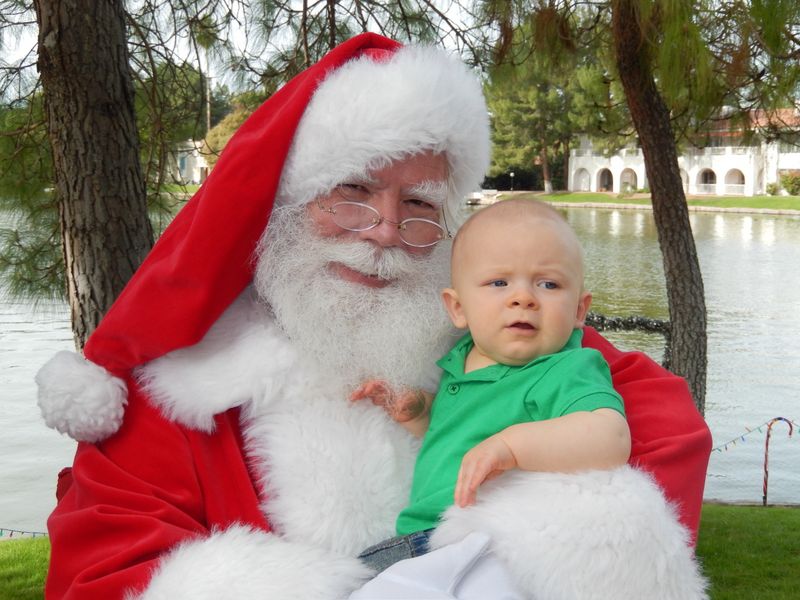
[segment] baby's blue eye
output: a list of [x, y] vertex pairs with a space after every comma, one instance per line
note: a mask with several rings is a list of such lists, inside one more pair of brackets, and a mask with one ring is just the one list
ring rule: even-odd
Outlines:
[[558, 288], [558, 284], [556, 282], [552, 281], [541, 281], [543, 282], [539, 282], [538, 286], [549, 290], [557, 289]]
[[490, 282], [489, 281], [489, 286], [494, 287], [504, 287], [508, 285], [506, 281], [504, 280], [494, 280]]

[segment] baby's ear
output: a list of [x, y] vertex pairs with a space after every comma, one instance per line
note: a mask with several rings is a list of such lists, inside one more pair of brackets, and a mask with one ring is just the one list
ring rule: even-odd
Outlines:
[[591, 292], [585, 291], [581, 293], [578, 304], [576, 314], [576, 320], [575, 327], [581, 327], [585, 324], [585, 319], [591, 305], [592, 299]]
[[458, 298], [457, 292], [451, 288], [446, 288], [440, 293], [446, 310], [454, 326], [460, 329], [467, 329], [467, 321], [461, 304]]

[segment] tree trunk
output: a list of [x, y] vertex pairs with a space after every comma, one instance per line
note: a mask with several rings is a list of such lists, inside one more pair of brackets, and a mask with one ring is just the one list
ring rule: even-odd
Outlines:
[[671, 325], [671, 370], [687, 379], [699, 411], [704, 412], [707, 364], [707, 336], [704, 288], [678, 165], [677, 154], [668, 109], [656, 87], [647, 53], [647, 48], [637, 12], [639, 3], [635, 0], [615, 0], [612, 4], [612, 30], [618, 70], [625, 92], [628, 106], [641, 143], [652, 197], [653, 212], [663, 259]]
[[542, 141], [542, 149], [540, 153], [540, 158], [542, 167], [542, 171], [544, 192], [547, 194], [552, 194], [553, 190], [552, 181], [547, 151], [547, 147], [543, 139]]
[[152, 246], [153, 234], [147, 213], [146, 190], [139, 158], [139, 145], [134, 113], [133, 88], [129, 71], [123, 0], [34, 0], [39, 30], [38, 42], [39, 52], [38, 67], [43, 85], [49, 136], [53, 154], [72, 326], [77, 347], [82, 348], [86, 340]]

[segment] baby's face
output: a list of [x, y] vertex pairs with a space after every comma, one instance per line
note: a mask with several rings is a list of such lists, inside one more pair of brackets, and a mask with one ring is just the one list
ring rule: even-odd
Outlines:
[[523, 365], [538, 357], [559, 351], [565, 344], [574, 328], [582, 326], [591, 298], [583, 289], [583, 272], [580, 246], [567, 224], [548, 216], [524, 216], [511, 219], [501, 215], [476, 222], [460, 242], [454, 256], [452, 280], [455, 302], [449, 302], [448, 310], [456, 326], [470, 329], [481, 366], [492, 364]]

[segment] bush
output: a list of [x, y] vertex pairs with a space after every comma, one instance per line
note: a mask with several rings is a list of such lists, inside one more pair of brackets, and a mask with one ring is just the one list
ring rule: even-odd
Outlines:
[[781, 176], [781, 182], [782, 186], [790, 195], [795, 196], [800, 196], [800, 173], [788, 173]]
[[766, 193], [773, 196], [778, 194], [780, 190], [780, 186], [776, 183], [769, 183], [766, 187]]

